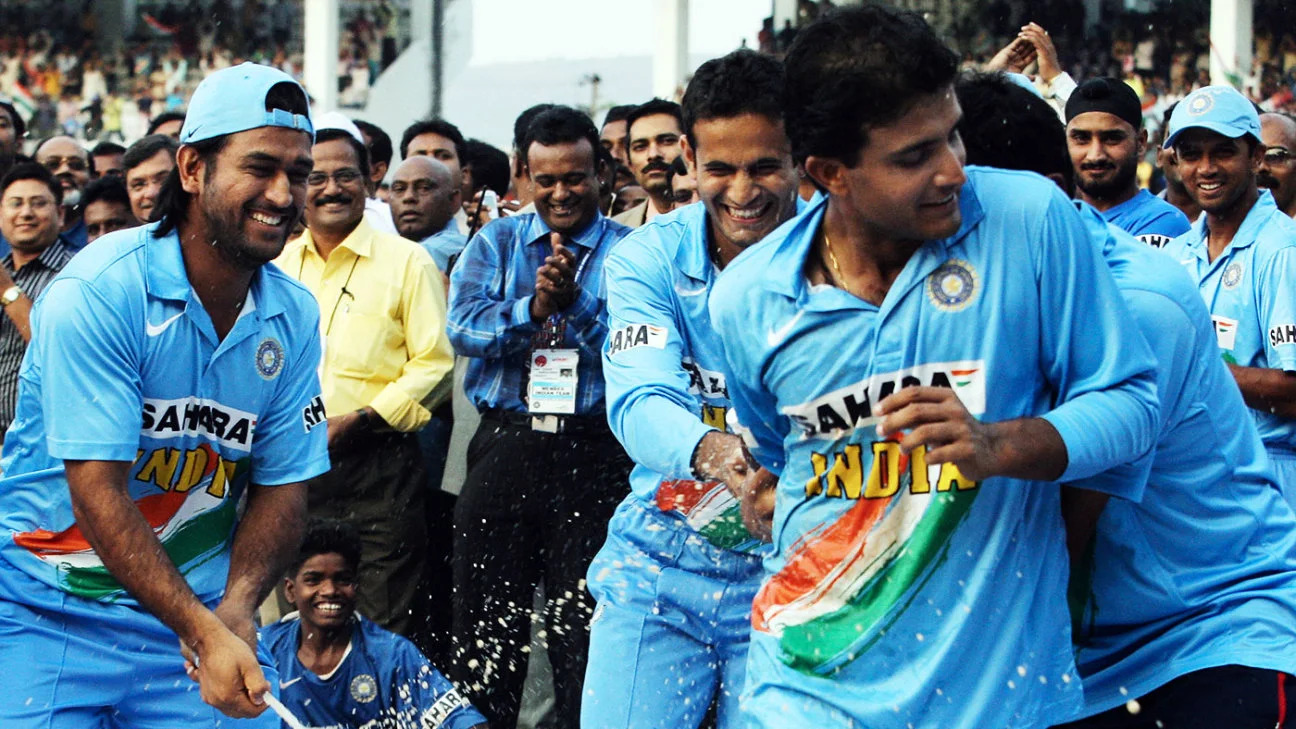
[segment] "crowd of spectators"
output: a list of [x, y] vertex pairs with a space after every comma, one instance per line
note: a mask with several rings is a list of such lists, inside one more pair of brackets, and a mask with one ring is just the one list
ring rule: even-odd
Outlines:
[[[134, 32], [113, 50], [104, 50], [101, 12], [90, 2], [37, 2], [0, 4], [0, 29], [23, 29], [0, 32], [0, 94], [12, 100], [26, 120], [31, 141], [62, 133], [90, 143], [98, 141], [132, 142], [143, 136], [156, 116], [180, 108], [199, 82], [211, 72], [247, 61], [271, 65], [299, 79], [303, 68], [301, 27], [303, 11], [302, 0], [191, 0], [187, 2], [139, 3]], [[339, 43], [338, 77], [342, 106], [363, 107], [372, 80], [397, 57], [399, 10], [388, 0], [354, 0], [342, 3], [343, 35]]]

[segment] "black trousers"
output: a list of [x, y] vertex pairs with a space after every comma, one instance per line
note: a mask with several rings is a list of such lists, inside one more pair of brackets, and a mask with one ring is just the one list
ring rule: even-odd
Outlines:
[[427, 549], [426, 482], [419, 445], [414, 434], [399, 433], [373, 437], [342, 454], [331, 454], [332, 469], [309, 490], [308, 507], [310, 516], [346, 520], [360, 531], [362, 546], [358, 600], [358, 611], [390, 631], [410, 636], [416, 626], [411, 614], [424, 612], [425, 597], [420, 594]]
[[544, 582], [546, 643], [554, 674], [556, 714], [559, 727], [577, 728], [588, 646], [588, 624], [595, 604], [584, 583], [588, 565], [606, 540], [607, 521], [628, 491], [628, 476], [633, 464], [607, 428], [585, 434], [551, 434], [484, 418], [468, 449], [468, 473], [455, 509], [453, 624], [454, 661], [447, 666], [494, 728], [516, 726], [527, 665], [533, 593], [541, 578]]
[[1181, 676], [1135, 700], [1137, 713], [1132, 713], [1129, 706], [1121, 706], [1090, 718], [1058, 726], [1053, 729], [1296, 729], [1296, 677], [1271, 670], [1230, 665], [1204, 669]]

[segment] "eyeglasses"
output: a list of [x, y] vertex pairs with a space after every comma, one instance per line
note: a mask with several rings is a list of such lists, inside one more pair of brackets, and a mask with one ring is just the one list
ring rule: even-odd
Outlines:
[[1264, 161], [1269, 164], [1276, 165], [1281, 165], [1286, 164], [1292, 160], [1293, 156], [1291, 152], [1283, 148], [1268, 148], [1264, 154]]
[[71, 170], [75, 172], [85, 171], [88, 167], [87, 161], [78, 157], [67, 157], [63, 158], [55, 157], [50, 157], [41, 162], [42, 165], [52, 172], [55, 172], [65, 165]]
[[312, 172], [307, 177], [307, 184], [311, 187], [320, 187], [325, 185], [330, 178], [340, 186], [345, 186], [354, 183], [362, 177], [361, 171], [351, 168], [334, 171], [331, 175], [323, 172]]

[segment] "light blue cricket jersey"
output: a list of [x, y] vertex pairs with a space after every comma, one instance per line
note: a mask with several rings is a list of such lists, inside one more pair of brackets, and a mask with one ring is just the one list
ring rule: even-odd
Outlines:
[[[1206, 215], [1198, 220], [1189, 232], [1175, 239], [1162, 250], [1185, 267], [1204, 300], [1214, 323], [1217, 341], [1225, 361], [1243, 366], [1274, 368], [1296, 373], [1296, 223], [1278, 209], [1269, 190], [1263, 190], [1230, 243], [1213, 262], [1208, 260]], [[1296, 421], [1253, 409], [1252, 413], [1266, 448], [1296, 456]]]
[[712, 430], [732, 431], [729, 396], [723, 371], [723, 349], [711, 325], [707, 304], [711, 288], [719, 272], [707, 253], [708, 229], [705, 206], [694, 203], [634, 230], [609, 256], [607, 264], [609, 329], [603, 365], [607, 391], [608, 415], [611, 428], [635, 462], [628, 499], [636, 499], [682, 520], [717, 547], [743, 552], [754, 552], [760, 545], [743, 526], [738, 504], [721, 481], [699, 482], [693, 478], [692, 459], [699, 441]]
[[[1111, 498], [1100, 518], [1091, 551], [1072, 579], [1078, 664], [1085, 688], [1085, 716], [1101, 713], [1147, 693], [1180, 676], [1209, 667], [1237, 665], [1294, 673], [1296, 664], [1296, 517], [1280, 493], [1276, 476], [1233, 379], [1219, 357], [1210, 318], [1192, 284], [1173, 261], [1115, 230], [1104, 245], [1104, 255], [1133, 317], [1155, 353], [1162, 426], [1141, 499]], [[1091, 479], [1073, 484], [1090, 489]]]
[[1187, 232], [1191, 226], [1191, 222], [1180, 210], [1169, 203], [1153, 195], [1145, 189], [1140, 188], [1131, 199], [1100, 213], [1104, 220], [1131, 234], [1137, 239], [1156, 248], [1162, 248], [1172, 239]]
[[308, 726], [323, 729], [347, 729], [351, 727], [392, 727], [426, 729], [465, 729], [486, 724], [486, 720], [410, 641], [360, 616], [355, 616], [349, 650], [331, 674], [323, 678], [303, 666], [297, 655], [302, 627], [298, 613], [291, 613], [280, 621], [262, 629], [260, 640], [269, 647], [279, 673], [280, 701]]
[[1135, 329], [1083, 220], [1054, 184], [1031, 173], [971, 167], [961, 194], [962, 226], [952, 238], [925, 242], [911, 257], [879, 308], [829, 285], [810, 286], [802, 272], [827, 206], [821, 202], [740, 257], [719, 279], [711, 299], [712, 319], [725, 345], [730, 396], [760, 461], [780, 473], [772, 555], [766, 559], [767, 578], [754, 604], [748, 692], [759, 702], [763, 690], [814, 696], [867, 727], [1036, 727], [1077, 711], [1083, 701], [1073, 659], [1065, 589], [1068, 569], [1057, 484], [998, 478], [973, 483], [951, 465], [927, 466], [924, 448], [904, 457], [896, 442], [877, 439], [873, 406], [898, 388], [914, 385], [951, 387], [972, 414], [989, 422], [1042, 415], [1057, 428], [1069, 451], [1065, 480], [1086, 477], [1141, 456], [1152, 446], [1157, 419], [1152, 356]]
[[[157, 223], [109, 234], [78, 254], [48, 286], [32, 313], [33, 336], [21, 369], [16, 417], [4, 442], [0, 491], [0, 558], [50, 587], [83, 598], [137, 606], [89, 546], [74, 520], [63, 460], [131, 461], [127, 485], [131, 496], [201, 601], [218, 600], [227, 580], [230, 543], [248, 482], [270, 486], [299, 482], [328, 471], [323, 409], [317, 372], [321, 350], [318, 307], [308, 290], [269, 264], [254, 275], [249, 298], [232, 330], [222, 342], [187, 278], [177, 235], [153, 238]], [[0, 598], [32, 604], [60, 604], [63, 596], [19, 594], [0, 580]]]

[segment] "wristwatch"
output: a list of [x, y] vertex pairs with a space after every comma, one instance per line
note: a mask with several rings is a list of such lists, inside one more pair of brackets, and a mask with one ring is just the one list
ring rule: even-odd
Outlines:
[[0, 294], [0, 308], [4, 308], [14, 303], [24, 292], [16, 285], [12, 285]]

